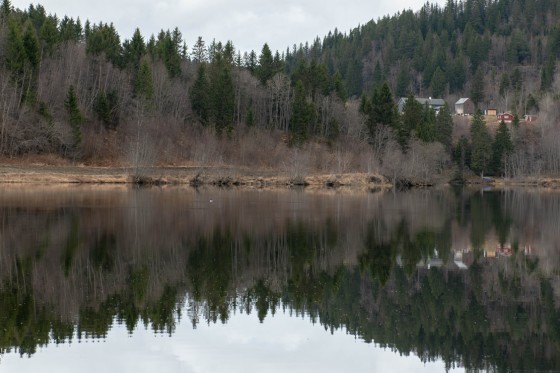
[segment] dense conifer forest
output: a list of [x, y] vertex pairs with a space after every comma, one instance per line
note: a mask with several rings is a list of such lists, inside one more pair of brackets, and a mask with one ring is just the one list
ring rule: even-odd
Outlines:
[[[237, 51], [233, 41], [206, 41], [200, 36], [189, 46], [178, 27], [147, 37], [138, 29], [130, 36], [119, 36], [114, 25], [53, 15], [40, 5], [31, 5], [26, 9], [15, 9], [8, 0], [3, 0], [0, 10], [0, 155], [13, 158], [25, 155], [55, 155], [73, 162], [143, 166], [168, 164], [221, 165], [292, 171], [297, 174], [361, 172], [383, 174], [395, 182], [429, 183], [468, 176], [470, 172], [516, 177], [560, 174], [560, 158], [555, 150], [560, 146], [557, 63], [560, 52], [559, 2], [552, 0], [449, 0], [444, 7], [427, 3], [419, 10], [404, 10], [342, 33], [337, 29], [320, 39], [273, 52], [266, 43], [260, 51]], [[453, 104], [461, 97], [470, 97], [479, 110], [494, 108], [516, 114], [513, 124], [490, 129], [481, 113], [468, 120], [468, 131], [458, 132]], [[399, 97], [442, 97], [448, 104], [438, 113], [409, 99], [402, 114], [397, 112], [396, 103]], [[536, 124], [526, 125], [523, 120], [525, 114], [539, 114]]]

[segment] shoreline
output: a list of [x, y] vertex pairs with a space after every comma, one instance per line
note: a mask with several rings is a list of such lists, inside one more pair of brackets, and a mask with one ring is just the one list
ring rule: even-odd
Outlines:
[[[349, 188], [355, 190], [392, 189], [393, 185], [387, 178], [379, 174], [353, 173], [330, 174], [310, 173], [305, 176], [295, 176], [273, 170], [255, 170], [224, 166], [220, 167], [174, 166], [158, 166], [143, 168], [138, 172], [132, 167], [81, 165], [29, 163], [18, 163], [13, 161], [8, 164], [0, 164], [0, 184], [82, 184], [101, 185], [105, 184], [122, 185], [176, 185], [197, 187], [202, 186], [233, 187], [264, 188], [278, 188], [305, 187], [311, 189], [332, 189]], [[476, 177], [469, 178], [459, 185], [489, 187], [495, 188], [522, 187], [560, 189], [560, 178], [544, 176], [519, 179], [494, 179], [483, 181]], [[415, 187], [434, 187], [452, 184], [445, 182], [428, 185], [419, 185]]]
[[176, 185], [197, 187], [202, 186], [233, 187], [264, 188], [274, 187], [278, 188], [305, 187], [313, 189], [333, 189], [347, 187], [354, 189], [388, 189], [394, 187], [384, 176], [360, 173], [326, 174], [311, 173], [305, 176], [290, 176], [284, 173], [266, 170], [252, 170], [228, 167], [165, 166], [144, 168], [136, 173], [134, 168], [126, 167], [117, 167], [28, 164], [18, 164], [0, 165], [0, 184], [94, 184], [103, 185], [108, 184], [119, 185]]

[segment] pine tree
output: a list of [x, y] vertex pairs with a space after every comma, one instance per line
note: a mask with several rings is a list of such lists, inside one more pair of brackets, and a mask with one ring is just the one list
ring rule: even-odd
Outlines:
[[492, 167], [495, 173], [499, 175], [503, 175], [504, 171], [504, 158], [512, 152], [513, 146], [510, 133], [504, 121], [501, 121], [497, 130], [493, 145], [493, 150]]
[[79, 109], [78, 102], [74, 87], [75, 86], [71, 85], [68, 90], [64, 104], [68, 117], [69, 123], [71, 127], [72, 131], [73, 145], [74, 150], [78, 150], [77, 149], [81, 143], [81, 126], [84, 120], [84, 119]]
[[483, 116], [479, 109], [473, 118], [470, 131], [471, 133], [472, 150], [471, 157], [471, 168], [474, 172], [482, 174], [490, 170], [492, 155], [492, 139], [489, 133]]
[[193, 111], [196, 113], [199, 119], [203, 125], [207, 125], [209, 121], [210, 112], [209, 103], [209, 86], [208, 81], [206, 75], [206, 68], [205, 64], [200, 64], [197, 71], [197, 77], [191, 89], [190, 95], [190, 99]]

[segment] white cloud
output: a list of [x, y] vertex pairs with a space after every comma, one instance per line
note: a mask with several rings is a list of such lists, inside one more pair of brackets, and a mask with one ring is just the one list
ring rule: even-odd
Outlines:
[[[335, 28], [345, 32], [368, 21], [409, 8], [416, 10], [422, 6], [425, 0], [380, 0], [374, 1], [352, 0], [341, 1], [327, 0], [311, 0], [304, 2], [292, 0], [277, 1], [239, 0], [234, 2], [227, 0], [161, 0], [157, 1], [141, 0], [136, 1], [128, 0], [113, 1], [109, 0], [86, 1], [46, 0], [40, 2], [47, 10], [61, 16], [66, 15], [84, 20], [89, 19], [93, 22], [113, 22], [122, 38], [129, 38], [137, 26], [147, 38], [151, 33], [156, 34], [162, 29], [172, 29], [177, 27], [181, 30], [188, 45], [192, 45], [198, 36], [209, 42], [213, 39], [224, 42], [230, 40], [241, 50], [260, 50], [266, 41], [273, 50], [284, 50], [291, 45], [313, 40], [317, 36], [322, 37]], [[12, 0], [13, 5], [19, 8], [27, 8], [29, 3], [24, 0]], [[436, 0], [431, 2], [443, 4], [446, 0]]]

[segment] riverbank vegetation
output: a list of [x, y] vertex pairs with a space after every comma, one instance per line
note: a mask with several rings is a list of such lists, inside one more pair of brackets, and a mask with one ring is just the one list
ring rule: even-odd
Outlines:
[[[425, 185], [454, 179], [462, 180], [476, 174], [521, 178], [560, 175], [560, 160], [556, 150], [560, 145], [557, 87], [560, 82], [555, 64], [560, 53], [560, 29], [554, 22], [560, 11], [556, 1], [499, 0], [488, 4], [477, 0], [449, 1], [445, 7], [427, 4], [418, 12], [408, 10], [370, 22], [347, 33], [336, 31], [320, 39], [275, 53], [265, 44], [259, 53], [238, 51], [231, 40], [206, 42], [200, 36], [189, 48], [178, 27], [146, 38], [138, 28], [131, 37], [122, 39], [112, 24], [93, 24], [68, 17], [59, 18], [37, 4], [23, 10], [13, 8], [8, 0], [3, 0], [0, 10], [0, 155], [11, 158], [49, 154], [77, 163], [130, 167], [133, 177], [139, 179], [146, 168], [165, 165], [210, 166], [231, 166], [290, 173], [296, 180], [303, 175], [356, 173], [381, 174], [394, 183]], [[539, 112], [539, 121], [528, 125], [518, 120], [508, 127], [504, 124], [492, 136], [480, 115], [474, 117], [468, 135], [454, 138], [453, 104], [458, 97], [471, 97], [480, 109], [496, 106], [522, 115]], [[409, 99], [402, 115], [395, 110], [397, 97], [442, 96], [450, 104], [438, 113]]]

